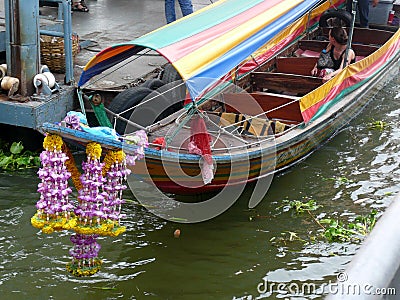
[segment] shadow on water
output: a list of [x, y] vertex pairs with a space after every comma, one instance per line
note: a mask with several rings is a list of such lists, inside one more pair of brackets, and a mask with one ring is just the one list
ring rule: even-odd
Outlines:
[[[100, 238], [103, 269], [91, 278], [76, 278], [65, 271], [65, 263], [69, 261], [68, 251], [71, 247], [68, 231], [59, 234], [43, 235], [30, 225], [30, 219], [35, 211], [37, 179], [34, 170], [11, 173], [0, 172], [0, 289], [3, 299], [145, 299], [232, 299], [279, 298], [290, 297], [290, 291], [278, 289], [271, 284], [283, 283], [287, 286], [291, 284], [310, 283], [320, 286], [336, 279], [336, 274], [343, 269], [358, 248], [358, 244], [342, 243], [327, 243], [320, 235], [321, 229], [309, 214], [297, 215], [288, 210], [286, 200], [314, 199], [321, 206], [313, 214], [315, 218], [334, 217], [349, 221], [357, 215], [368, 213], [373, 208], [383, 212], [400, 188], [400, 151], [399, 108], [395, 100], [400, 99], [399, 82], [393, 82], [379, 93], [362, 114], [333, 139], [303, 162], [275, 178], [264, 199], [255, 209], [247, 209], [250, 187], [231, 208], [221, 215], [211, 220], [195, 224], [184, 224], [168, 222], [149, 213], [146, 208], [132, 201], [128, 202], [125, 207], [127, 232], [118, 238]], [[380, 120], [389, 124], [382, 130], [372, 129], [367, 125], [373, 120]], [[297, 299], [314, 299], [323, 297], [315, 292], [301, 295]], [[178, 228], [182, 231], [179, 238], [174, 238], [174, 231]], [[280, 239], [292, 235], [293, 241]]]

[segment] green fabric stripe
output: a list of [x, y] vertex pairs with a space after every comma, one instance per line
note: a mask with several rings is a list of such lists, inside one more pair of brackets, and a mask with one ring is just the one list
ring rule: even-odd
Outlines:
[[[173, 23], [159, 30], [154, 31], [137, 39], [130, 42], [132, 44], [137, 45], [141, 45], [153, 48], [154, 49], [159, 49], [175, 43], [181, 40], [185, 39], [215, 26], [241, 13], [264, 1], [261, 0], [230, 0], [208, 9], [206, 14], [199, 14], [190, 16], [190, 18], [181, 20], [175, 24]], [[215, 20], [211, 24], [210, 20]]]

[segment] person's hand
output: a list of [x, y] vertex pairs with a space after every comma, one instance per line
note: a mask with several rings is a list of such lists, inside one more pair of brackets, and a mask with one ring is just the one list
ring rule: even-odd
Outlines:
[[325, 75], [324, 75], [322, 79], [323, 82], [327, 82], [328, 81], [333, 77], [336, 75], [333, 73], [329, 73]]
[[375, 7], [378, 5], [379, 1], [380, 0], [373, 0], [372, 2], [372, 6]]
[[318, 74], [318, 70], [316, 66], [311, 70], [311, 75], [313, 76], [317, 76]]

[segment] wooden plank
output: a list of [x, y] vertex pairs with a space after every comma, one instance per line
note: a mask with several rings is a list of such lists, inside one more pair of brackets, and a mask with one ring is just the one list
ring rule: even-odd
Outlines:
[[[382, 45], [395, 33], [393, 32], [384, 30], [376, 29], [355, 27], [354, 29], [353, 36], [353, 40], [352, 38], [353, 43], [357, 43], [367, 45]], [[328, 36], [328, 35], [330, 28], [323, 28], [323, 31], [324, 35]]]
[[278, 57], [276, 60], [276, 71], [280, 73], [285, 73], [301, 75], [309, 76], [317, 61], [317, 57]]
[[[299, 48], [303, 50], [309, 50], [317, 52], [321, 51], [327, 47], [328, 43], [327, 41], [309, 40], [301, 40], [303, 41], [299, 41]], [[378, 46], [364, 45], [360, 44], [352, 43], [352, 48], [355, 52], [356, 56], [360, 56], [364, 57], [369, 55], [375, 51], [380, 48]]]
[[309, 40], [300, 40], [298, 44], [299, 44], [299, 48], [303, 50], [309, 50], [317, 52], [320, 52], [327, 47], [329, 42], [327, 41]]
[[317, 77], [307, 76], [292, 74], [278, 73], [266, 72], [253, 72], [251, 75], [251, 82], [254, 91], [262, 91], [265, 89], [271, 90], [280, 93], [287, 93], [291, 95], [303, 95], [308, 93], [320, 86], [322, 83], [322, 79]]
[[[252, 93], [245, 95], [238, 93], [228, 93], [223, 95], [223, 101], [225, 105], [226, 112], [239, 113], [250, 115], [258, 115], [263, 112], [271, 111], [266, 114], [267, 118], [272, 119], [280, 119], [294, 121], [295, 123], [302, 122], [304, 118], [302, 118], [298, 101], [299, 97], [288, 96], [276, 94], [258, 92], [256, 93]], [[250, 95], [251, 99], [248, 99]], [[252, 102], [256, 100], [256, 103]]]

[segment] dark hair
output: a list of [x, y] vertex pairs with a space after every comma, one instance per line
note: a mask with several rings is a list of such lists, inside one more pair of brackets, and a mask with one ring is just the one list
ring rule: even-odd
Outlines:
[[338, 43], [342, 45], [346, 45], [348, 40], [348, 36], [346, 30], [341, 27], [333, 27], [331, 30], [330, 34]]

